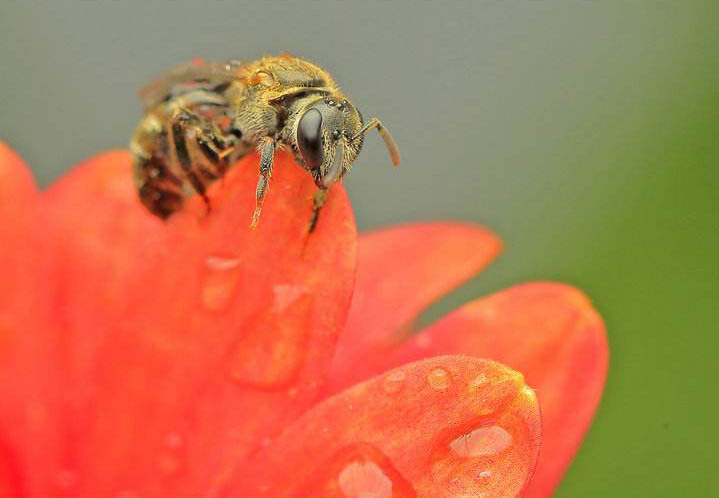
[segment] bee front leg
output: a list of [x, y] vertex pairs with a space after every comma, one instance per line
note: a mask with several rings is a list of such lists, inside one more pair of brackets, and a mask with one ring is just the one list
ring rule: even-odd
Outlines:
[[261, 142], [259, 147], [260, 151], [260, 155], [259, 178], [256, 189], [256, 205], [250, 226], [254, 229], [258, 224], [265, 196], [271, 179], [276, 141], [270, 137], [266, 137]]
[[320, 211], [324, 205], [327, 199], [328, 194], [328, 190], [324, 189], [318, 189], [315, 193], [313, 199], [313, 209], [312, 213], [308, 227], [308, 233], [312, 233], [316, 227], [318, 220]]

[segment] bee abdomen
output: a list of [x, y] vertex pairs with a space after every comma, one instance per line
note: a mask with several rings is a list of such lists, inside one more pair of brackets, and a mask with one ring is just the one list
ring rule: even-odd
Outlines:
[[153, 214], [163, 219], [167, 218], [182, 207], [184, 199], [181, 180], [173, 174], [162, 159], [155, 156], [150, 157], [149, 159], [135, 156], [134, 160], [135, 180], [141, 202]]

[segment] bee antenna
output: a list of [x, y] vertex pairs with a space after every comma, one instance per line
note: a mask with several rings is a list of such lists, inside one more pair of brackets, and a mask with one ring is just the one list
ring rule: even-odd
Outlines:
[[373, 117], [359, 132], [350, 139], [351, 142], [365, 135], [369, 131], [376, 127], [385, 144], [390, 156], [393, 165], [398, 166], [400, 162], [400, 157], [398, 148], [396, 143], [387, 129], [382, 124], [378, 118]]

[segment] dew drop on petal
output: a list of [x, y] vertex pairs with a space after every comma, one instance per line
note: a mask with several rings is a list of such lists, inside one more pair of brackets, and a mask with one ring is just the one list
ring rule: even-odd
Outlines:
[[482, 373], [476, 377], [471, 381], [469, 386], [470, 390], [474, 390], [478, 389], [487, 384], [488, 380], [485, 374], [483, 373]]
[[295, 490], [294, 496], [332, 496], [340, 498], [416, 498], [416, 493], [411, 483], [404, 478], [395, 467], [390, 459], [377, 448], [367, 443], [359, 443], [343, 448], [312, 472], [308, 481]]
[[489, 484], [491, 477], [491, 473], [492, 472], [484, 470], [486, 471], [482, 471], [477, 474], [477, 480], [479, 484], [481, 484], [485, 485]]
[[216, 271], [224, 271], [229, 270], [236, 267], [240, 264], [240, 259], [231, 257], [215, 256], [208, 256], [205, 260], [205, 264], [208, 269]]
[[433, 388], [437, 390], [444, 390], [448, 388], [451, 383], [451, 377], [449, 373], [445, 369], [441, 368], [434, 368], [428, 373], [427, 378], [429, 385]]
[[497, 425], [485, 425], [474, 429], [451, 440], [447, 445], [437, 449], [434, 453], [432, 459], [431, 473], [433, 479], [440, 489], [444, 490], [445, 496], [453, 498], [462, 498], [470, 496], [498, 497], [503, 495], [496, 494], [491, 471], [487, 469], [501, 453], [511, 448], [513, 441], [512, 435], [503, 428]]
[[306, 294], [309, 293], [310, 289], [303, 285], [279, 284], [273, 287], [274, 300], [273, 304], [276, 311], [280, 312], [284, 310], [293, 303]]
[[406, 378], [406, 374], [402, 371], [396, 371], [390, 373], [386, 375], [383, 381], [383, 387], [384, 391], [388, 394], [394, 394], [398, 392], [403, 388], [404, 382]]
[[486, 427], [481, 427], [474, 430], [455, 439], [450, 443], [450, 447], [458, 456], [465, 457], [479, 457], [492, 456], [497, 454], [508, 448], [512, 443], [512, 436], [505, 430], [498, 426], [493, 425]]
[[392, 482], [373, 461], [359, 462], [355, 461], [348, 464], [340, 473], [338, 478], [338, 482], [340, 489], [346, 498], [392, 498]]
[[205, 265], [208, 270], [203, 283], [201, 297], [202, 302], [205, 308], [211, 311], [220, 311], [226, 308], [231, 301], [240, 276], [238, 269], [240, 262], [238, 258], [215, 256], [208, 256], [205, 260]]

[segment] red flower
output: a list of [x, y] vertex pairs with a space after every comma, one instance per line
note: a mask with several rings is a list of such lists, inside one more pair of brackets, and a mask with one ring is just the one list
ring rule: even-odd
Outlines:
[[[334, 187], [315, 234], [304, 236], [313, 188], [310, 178], [285, 155], [279, 158], [259, 229], [249, 231], [257, 157], [249, 157], [209, 192], [215, 210], [208, 217], [198, 198], [164, 224], [141, 207], [132, 186], [128, 153], [114, 151], [84, 163], [46, 191], [38, 192], [21, 160], [4, 145], [0, 150], [0, 496], [280, 496], [291, 495], [366, 497], [411, 496], [515, 496], [532, 477], [523, 496], [549, 496], [577, 448], [599, 400], [608, 363], [603, 324], [583, 294], [564, 285], [541, 283], [519, 286], [464, 306], [419, 334], [409, 336], [409, 324], [429, 303], [476, 272], [499, 252], [500, 240], [481, 228], [455, 224], [421, 224], [357, 236], [350, 206], [342, 187]], [[540, 432], [537, 399], [523, 377], [536, 390], [543, 416], [543, 444], [538, 458]]]

